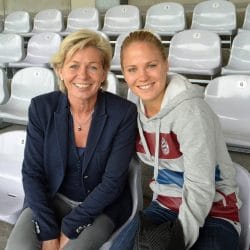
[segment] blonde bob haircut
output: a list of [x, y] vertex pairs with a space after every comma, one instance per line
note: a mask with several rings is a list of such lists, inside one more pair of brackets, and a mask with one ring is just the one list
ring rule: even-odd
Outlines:
[[[60, 46], [56, 54], [52, 57], [51, 64], [55, 72], [58, 73], [58, 70], [62, 68], [64, 64], [66, 57], [72, 57], [76, 51], [85, 48], [90, 47], [94, 47], [100, 50], [103, 57], [103, 68], [106, 72], [109, 70], [112, 57], [112, 48], [108, 40], [103, 36], [99, 33], [86, 29], [85, 29], [72, 33], [66, 37], [65, 37]], [[66, 88], [64, 83], [62, 79], [58, 76], [59, 89], [66, 94]], [[107, 83], [107, 78], [101, 85], [103, 88]]]

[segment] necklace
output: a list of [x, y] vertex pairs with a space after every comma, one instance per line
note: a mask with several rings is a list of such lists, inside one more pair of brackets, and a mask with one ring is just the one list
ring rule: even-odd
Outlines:
[[81, 123], [76, 121], [76, 118], [73, 114], [71, 110], [70, 111], [74, 121], [76, 122], [77, 126], [77, 131], [80, 131], [78, 132], [82, 131], [82, 127], [84, 126], [91, 120], [93, 112], [95, 111], [93, 109], [89, 114], [87, 118], [84, 122]]

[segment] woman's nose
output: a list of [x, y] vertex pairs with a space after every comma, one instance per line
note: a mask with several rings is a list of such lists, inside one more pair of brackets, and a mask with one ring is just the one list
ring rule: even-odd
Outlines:
[[139, 79], [140, 81], [144, 81], [148, 79], [148, 75], [146, 70], [145, 69], [141, 69], [140, 71], [139, 69]]

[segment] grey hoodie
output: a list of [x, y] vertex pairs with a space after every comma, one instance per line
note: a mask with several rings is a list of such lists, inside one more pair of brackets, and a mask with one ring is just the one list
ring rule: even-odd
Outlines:
[[191, 84], [187, 79], [179, 75], [174, 75], [169, 78], [169, 82], [161, 106], [160, 112], [153, 117], [149, 118], [146, 117], [144, 107], [140, 99], [138, 106], [139, 117], [138, 115], [139, 138], [137, 142], [137, 153], [140, 159], [146, 164], [154, 167], [154, 176], [150, 186], [154, 193], [154, 197], [162, 206], [177, 212], [183, 228], [187, 248], [189, 248], [194, 244], [198, 237], [200, 228], [204, 225], [205, 219], [208, 215], [225, 219], [231, 222], [235, 226], [237, 231], [240, 232], [240, 227], [238, 211], [241, 203], [238, 197], [238, 190], [235, 180], [235, 170], [227, 150], [224, 139], [218, 119], [203, 98], [203, 93], [204, 89], [200, 86]]

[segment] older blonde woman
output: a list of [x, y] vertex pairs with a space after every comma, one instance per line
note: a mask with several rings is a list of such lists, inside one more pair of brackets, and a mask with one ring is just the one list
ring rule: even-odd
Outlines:
[[66, 37], [62, 43], [58, 53], [52, 58], [52, 64], [59, 80], [61, 90], [34, 98], [31, 103], [29, 110], [29, 122], [27, 128], [27, 138], [22, 171], [25, 196], [24, 209], [11, 234], [7, 244], [6, 250], [34, 250], [39, 249], [46, 250], [69, 249], [98, 249], [109, 237], [113, 231], [122, 224], [129, 217], [131, 210], [131, 200], [127, 180], [128, 166], [134, 150], [136, 127], [136, 106], [122, 98], [102, 90], [109, 69], [112, 52], [109, 42], [97, 33], [83, 29]]

